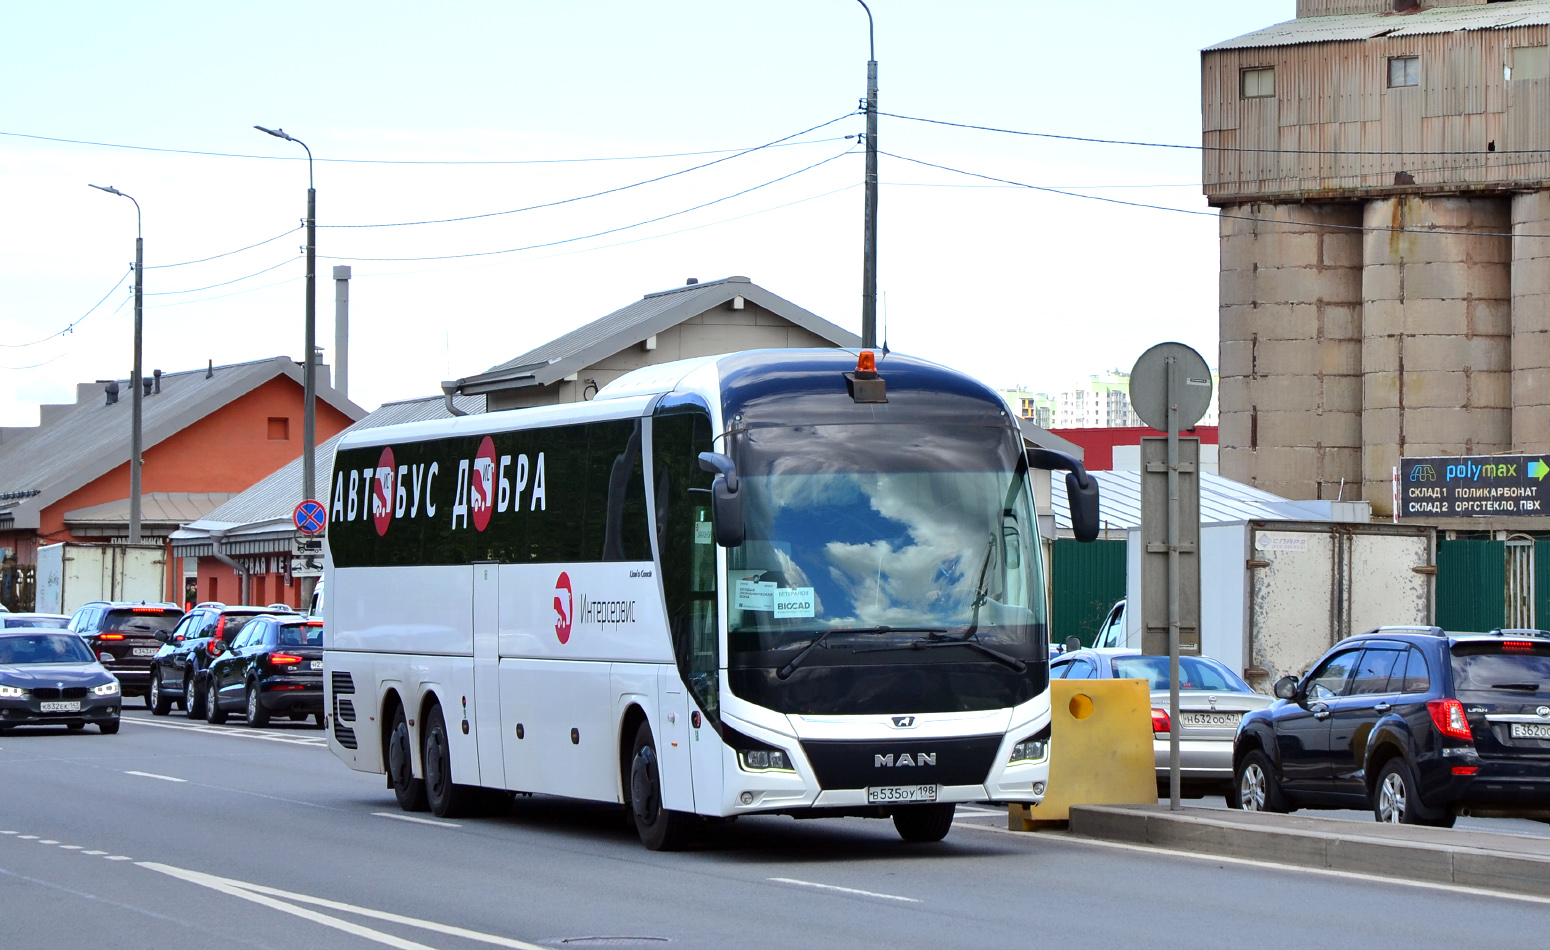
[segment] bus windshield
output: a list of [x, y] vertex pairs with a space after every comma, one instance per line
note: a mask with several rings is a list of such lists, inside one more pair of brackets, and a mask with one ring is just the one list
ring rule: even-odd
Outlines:
[[[746, 541], [727, 552], [728, 666], [784, 672], [765, 685], [801, 690], [802, 678], [785, 666], [822, 635], [824, 641], [800, 659], [808, 680], [822, 667], [870, 668], [896, 680], [900, 664], [972, 668], [970, 695], [939, 699], [950, 708], [988, 708], [986, 704], [1009, 705], [1026, 687], [995, 688], [982, 681], [1030, 680], [1021, 660], [1047, 659], [1046, 622], [1037, 527], [1019, 440], [1005, 428], [874, 424], [745, 429], [734, 439], [743, 486]], [[1001, 656], [975, 649], [924, 650], [948, 639], [973, 640]], [[758, 701], [789, 708], [761, 689]], [[961, 684], [941, 686], [946, 693], [966, 693]], [[872, 695], [878, 688], [853, 684]]]

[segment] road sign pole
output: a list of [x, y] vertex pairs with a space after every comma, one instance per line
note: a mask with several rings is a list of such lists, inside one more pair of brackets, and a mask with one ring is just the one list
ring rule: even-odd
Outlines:
[[1179, 557], [1180, 527], [1179, 464], [1179, 438], [1178, 403], [1181, 387], [1179, 360], [1170, 355], [1166, 360], [1168, 465], [1168, 608], [1170, 692], [1169, 697], [1170, 730], [1169, 739], [1169, 788], [1170, 810], [1179, 810], [1181, 789], [1180, 772], [1179, 712], [1180, 652], [1180, 584]]

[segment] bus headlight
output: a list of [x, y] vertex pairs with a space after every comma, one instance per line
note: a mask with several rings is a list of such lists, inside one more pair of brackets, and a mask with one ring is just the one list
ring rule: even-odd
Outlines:
[[738, 752], [740, 764], [745, 770], [756, 771], [767, 771], [771, 770], [788, 771], [795, 771], [784, 752], [777, 750], [747, 750]]
[[1026, 738], [1018, 743], [1013, 747], [1008, 763], [1031, 762], [1043, 761], [1048, 755], [1048, 738], [1043, 736]]

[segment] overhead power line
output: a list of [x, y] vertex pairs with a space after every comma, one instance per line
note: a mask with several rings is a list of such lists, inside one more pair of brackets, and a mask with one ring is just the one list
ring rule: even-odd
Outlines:
[[200, 259], [168, 264], [156, 265], [145, 265], [145, 269], [155, 269], [185, 266], [207, 262], [229, 256], [271, 243], [297, 231], [302, 230], [302, 226], [298, 226], [280, 234], [264, 240], [241, 248]]
[[[38, 345], [71, 332], [77, 326], [105, 303], [108, 299], [124, 282], [133, 271], [131, 266], [100, 300], [84, 313], [61, 329], [42, 338], [28, 342], [16, 344], [8, 343], [0, 343], [0, 347], [11, 349], [20, 349]], [[17, 369], [34, 368], [32, 367], [17, 367]]]
[[1394, 156], [1443, 156], [1476, 155], [1483, 157], [1519, 154], [1550, 155], [1550, 149], [1517, 149], [1486, 151], [1476, 150], [1368, 150], [1294, 149], [1199, 145], [1102, 138], [1011, 129], [888, 113], [878, 113], [892, 118], [929, 124], [1021, 136], [1073, 142], [1196, 151], [1313, 155]]
[[[371, 164], [417, 166], [501, 166], [636, 161], [730, 153], [745, 149], [728, 149], [635, 155], [509, 160], [414, 160], [335, 158], [318, 157], [315, 161], [348, 164]], [[305, 156], [247, 154], [145, 146], [71, 139], [0, 130], [1, 136], [85, 146], [200, 156], [275, 161], [305, 161]], [[795, 142], [783, 142], [776, 147], [787, 147], [830, 142], [840, 140], [836, 137], [823, 139]]]
[[736, 198], [805, 173], [854, 152], [854, 146], [837, 154], [789, 173], [722, 197], [698, 204], [694, 206], [623, 226], [555, 241], [505, 249], [457, 254], [402, 257], [374, 257], [318, 255], [320, 259], [372, 262], [445, 260], [500, 255], [561, 245], [621, 232], [676, 217]]
[[691, 173], [778, 145], [789, 140], [851, 117], [854, 113], [850, 112], [809, 128], [770, 142], [687, 168], [609, 189], [519, 208], [440, 219], [382, 223], [319, 225], [325, 228], [360, 228], [399, 227], [451, 223], [482, 219], [554, 207], [625, 191]]
[[267, 273], [300, 259], [296, 257], [292, 257], [271, 266], [247, 275], [230, 280], [201, 287], [179, 290], [145, 293], [144, 296], [158, 296], [175, 295], [199, 292], [226, 286]]
[[1434, 227], [1373, 227], [1316, 222], [1280, 222], [1258, 216], [1237, 214], [1221, 211], [1179, 208], [1113, 198], [1015, 181], [930, 162], [880, 150], [881, 155], [918, 165], [1020, 188], [1127, 207], [1155, 210], [1208, 218], [1250, 221], [1269, 226], [1303, 229], [1318, 229], [1355, 232], [1436, 234], [1466, 234], [1471, 236], [1517, 238], [1550, 238], [1550, 234], [1476, 231], [1468, 228]]

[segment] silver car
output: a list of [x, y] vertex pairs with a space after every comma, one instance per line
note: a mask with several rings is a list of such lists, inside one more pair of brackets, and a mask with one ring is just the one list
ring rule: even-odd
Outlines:
[[[1233, 745], [1239, 722], [1246, 712], [1270, 706], [1276, 700], [1257, 693], [1226, 666], [1211, 658], [1187, 656], [1180, 658], [1180, 764], [1182, 792], [1189, 797], [1229, 793], [1233, 777]], [[1151, 692], [1155, 760], [1160, 794], [1166, 794], [1169, 772], [1169, 697], [1168, 656], [1143, 656], [1138, 649], [1084, 649], [1062, 655], [1051, 662], [1051, 679], [1119, 678], [1148, 680]]]

